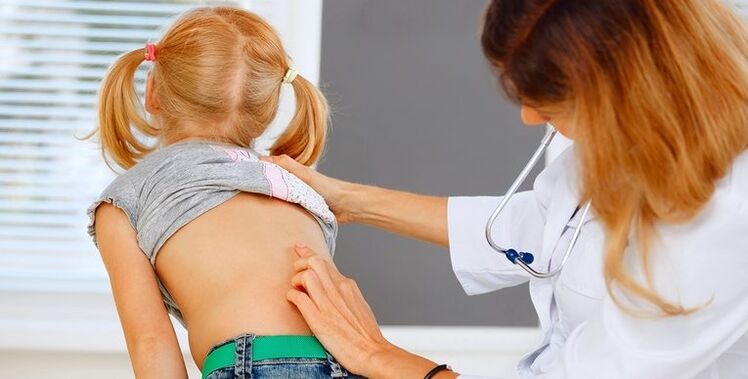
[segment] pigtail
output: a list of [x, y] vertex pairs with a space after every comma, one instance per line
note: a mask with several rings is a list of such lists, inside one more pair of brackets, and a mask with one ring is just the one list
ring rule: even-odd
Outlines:
[[270, 150], [271, 155], [287, 155], [308, 167], [318, 161], [322, 154], [326, 140], [328, 116], [329, 112], [326, 99], [316, 87], [302, 76], [298, 75], [290, 81], [295, 93], [296, 103], [296, 112], [287, 129], [278, 139]]
[[91, 134], [99, 133], [102, 152], [106, 160], [110, 159], [123, 168], [127, 169], [135, 165], [140, 159], [153, 150], [153, 148], [142, 143], [133, 132], [131, 125], [145, 136], [154, 136], [158, 135], [158, 129], [148, 123], [144, 116], [145, 112], [135, 89], [135, 74], [140, 64], [145, 58], [146, 49], [137, 49], [120, 56], [109, 69], [100, 88], [98, 96], [98, 129]]
[[[327, 133], [328, 107], [324, 96], [314, 85], [288, 67], [288, 57], [277, 34], [270, 25], [258, 16], [244, 10], [227, 7], [205, 7], [186, 12], [161, 36], [157, 52], [152, 44], [120, 56], [109, 69], [99, 91], [98, 128], [92, 134], [99, 134], [102, 151], [107, 163], [113, 162], [128, 170], [157, 147], [168, 141], [177, 141], [191, 135], [231, 141], [237, 144], [248, 144], [265, 130], [277, 112], [280, 85], [291, 84], [296, 98], [295, 113], [287, 128], [273, 145], [271, 154], [287, 155], [306, 165], [311, 165], [319, 160], [323, 152]], [[143, 105], [135, 92], [134, 75], [146, 56], [155, 63], [153, 71], [158, 87], [155, 93], [159, 101], [158, 127], [147, 122]], [[143, 137], [154, 137], [157, 141], [153, 146], [139, 141]], [[195, 126], [188, 130], [185, 126], [187, 120]]]

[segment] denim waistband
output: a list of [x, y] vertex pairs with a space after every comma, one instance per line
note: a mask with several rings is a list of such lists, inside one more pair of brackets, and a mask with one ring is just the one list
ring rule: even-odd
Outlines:
[[333, 371], [340, 370], [339, 366], [314, 336], [298, 335], [287, 335], [259, 336], [249, 333], [227, 340], [212, 347], [204, 360], [202, 370], [202, 377], [204, 378], [214, 371], [227, 367], [234, 367], [241, 370], [247, 362], [247, 357], [251, 357], [251, 362], [273, 359], [320, 359], [327, 360], [333, 365]]

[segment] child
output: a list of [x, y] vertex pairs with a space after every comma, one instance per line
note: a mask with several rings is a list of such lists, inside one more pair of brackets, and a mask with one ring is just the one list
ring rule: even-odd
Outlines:
[[[91, 219], [88, 230], [100, 251], [109, 277], [136, 377], [187, 377], [184, 363], [168, 313], [172, 314], [188, 331], [191, 353], [204, 378], [262, 377], [309, 378], [352, 376], [318, 342], [296, 308], [285, 299], [294, 274], [292, 246], [296, 240], [325, 253], [323, 258], [331, 260], [337, 229], [336, 219], [320, 196], [282, 168], [259, 160], [251, 145], [277, 115], [281, 85], [292, 85], [296, 99], [296, 112], [287, 129], [271, 149], [272, 155], [285, 154], [309, 166], [318, 160], [323, 150], [326, 132], [327, 108], [325, 99], [315, 87], [294, 71], [278, 36], [264, 20], [247, 11], [227, 7], [193, 9], [180, 16], [160, 41], [122, 55], [111, 67], [100, 89], [97, 131], [105, 158], [128, 170], [112, 182], [87, 211]], [[145, 109], [151, 115], [147, 120], [134, 88], [134, 73], [145, 59], [153, 64], [146, 83]], [[142, 142], [143, 135], [156, 141], [153, 147]]]

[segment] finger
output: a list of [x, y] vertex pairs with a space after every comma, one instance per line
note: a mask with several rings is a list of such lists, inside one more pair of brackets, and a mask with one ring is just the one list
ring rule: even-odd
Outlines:
[[313, 259], [317, 260], [318, 259], [324, 261], [323, 257], [307, 247], [302, 243], [296, 242], [294, 246], [294, 251], [298, 257], [294, 262], [294, 267], [297, 272], [310, 267], [309, 260]]
[[349, 278], [346, 277], [339, 272], [336, 267], [319, 255], [312, 255], [299, 258], [293, 262], [293, 267], [296, 273], [306, 270], [312, 270], [318, 273], [318, 274], [328, 290], [332, 287], [337, 288]]
[[294, 251], [298, 257], [293, 263], [293, 266], [296, 272], [302, 271], [311, 267], [310, 260], [322, 260], [323, 258], [312, 250], [308, 248], [303, 244], [297, 241], [294, 246]]
[[[302, 258], [298, 260], [294, 263], [294, 267], [296, 271], [300, 271], [311, 267], [309, 258], [320, 255], [315, 253], [310, 249], [306, 247], [302, 244], [297, 243], [294, 247], [297, 254]], [[327, 264], [328, 273], [335, 283], [339, 283], [343, 281], [347, 278], [340, 273], [335, 266], [332, 265], [325, 261]]]
[[303, 165], [295, 160], [289, 156], [284, 154], [285, 155], [263, 157], [263, 161], [268, 161], [277, 165], [281, 167], [290, 172], [301, 179], [305, 182], [309, 182], [308, 173], [309, 168]]
[[[363, 297], [358, 288], [357, 284], [352, 279], [345, 277], [337, 271], [334, 266], [316, 254], [315, 256], [299, 259], [295, 264], [296, 267], [303, 267], [299, 272], [313, 271], [327, 295], [327, 301], [334, 306], [335, 311], [349, 323], [353, 325], [360, 326], [362, 321], [361, 316], [367, 316], [373, 318], [364, 311], [356, 310], [360, 307], [359, 303], [364, 302]], [[334, 280], [331, 275], [334, 271], [342, 280]], [[295, 285], [299, 286], [297, 278]]]
[[334, 267], [322, 257], [316, 254], [310, 256], [306, 256], [295, 261], [293, 265], [297, 273], [303, 272], [309, 270], [315, 272], [316, 276], [330, 300], [336, 307], [340, 308], [345, 306], [343, 298], [333, 279], [330, 274]]
[[[327, 293], [332, 302], [337, 306], [341, 306], [342, 297], [336, 287], [336, 283], [331, 276], [331, 271], [336, 269], [321, 256], [308, 248], [302, 243], [297, 242], [294, 248], [297, 254], [301, 257], [293, 262], [293, 266], [296, 274], [307, 270], [311, 270], [315, 272], [323, 288]], [[294, 284], [292, 280], [292, 285], [299, 285], [298, 281]]]
[[301, 291], [294, 289], [290, 289], [287, 294], [287, 300], [296, 306], [302, 314], [302, 316], [313, 330], [316, 335], [315, 327], [319, 327], [319, 321], [321, 314], [319, 309], [307, 294]]
[[[297, 273], [292, 279], [292, 286], [298, 290], [306, 292], [319, 308], [321, 313], [353, 325], [360, 325], [361, 321], [356, 319], [356, 314], [361, 312], [352, 312], [351, 307], [357, 306], [355, 298], [349, 299], [343, 296], [340, 291], [328, 276], [327, 271], [322, 266], [315, 264], [316, 269], [310, 269]], [[349, 300], [354, 304], [347, 304]]]
[[312, 250], [307, 247], [302, 243], [298, 242], [296, 242], [294, 246], [294, 249], [297, 254], [301, 257], [310, 257], [316, 255], [316, 253]]
[[[328, 318], [338, 320], [338, 323], [347, 324], [360, 330], [362, 321], [357, 319], [356, 314], [360, 314], [360, 312], [353, 312], [350, 308], [356, 306], [356, 299], [347, 300], [334, 285], [330, 284], [328, 289], [324, 289], [319, 278], [314, 271], [310, 269], [296, 274], [292, 279], [292, 285], [299, 291], [306, 292], [318, 308], [320, 313], [328, 316]], [[347, 304], [347, 301], [352, 301], [352, 304]], [[328, 283], [333, 283], [328, 279]]]
[[319, 309], [332, 309], [333, 307], [327, 292], [326, 292], [317, 275], [313, 270], [305, 270], [294, 275], [291, 280], [292, 284], [295, 288], [300, 290], [303, 289], [315, 303]]

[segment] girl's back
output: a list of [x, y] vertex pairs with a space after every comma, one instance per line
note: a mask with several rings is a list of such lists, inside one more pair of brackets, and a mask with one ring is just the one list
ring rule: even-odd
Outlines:
[[292, 264], [295, 254], [292, 249], [294, 242], [300, 241], [324, 253], [328, 250], [324, 237], [316, 221], [302, 207], [275, 199], [247, 193], [241, 193], [196, 219], [181, 229], [162, 247], [156, 266], [157, 273], [179, 306], [189, 330], [190, 351], [200, 369], [209, 347], [246, 331], [262, 335], [308, 335], [312, 334], [299, 312], [286, 298], [294, 271]]
[[150, 154], [108, 186], [89, 209], [91, 220], [89, 232], [96, 243], [95, 212], [101, 203], [112, 203], [124, 212], [136, 235], [138, 245], [155, 269], [161, 293], [168, 310], [188, 329], [192, 355], [197, 365], [201, 366], [206, 353], [216, 343], [243, 332], [266, 335], [311, 333], [297, 309], [286, 301], [286, 294], [291, 287], [293, 246], [296, 241], [315, 247], [329, 259], [334, 250], [337, 222], [321, 197], [297, 178], [274, 164], [260, 161], [253, 150], [218, 142], [191, 140], [172, 144]]

